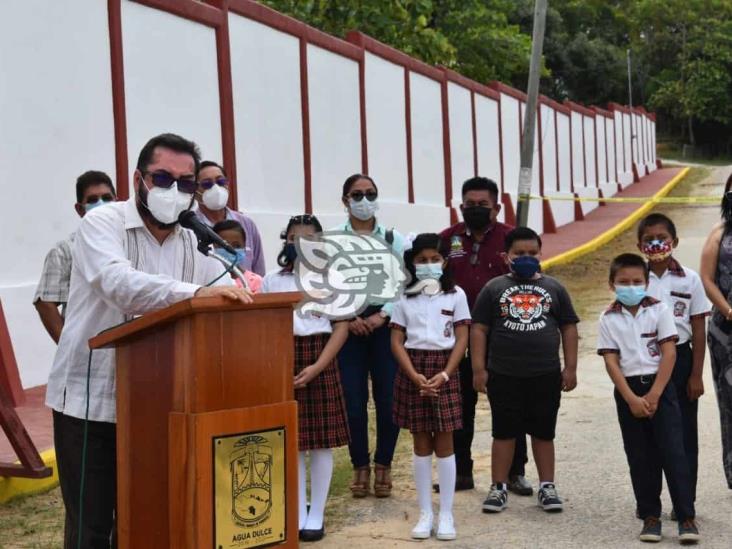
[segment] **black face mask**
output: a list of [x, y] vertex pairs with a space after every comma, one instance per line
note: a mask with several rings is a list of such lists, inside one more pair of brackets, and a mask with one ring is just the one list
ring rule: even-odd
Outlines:
[[472, 206], [463, 208], [462, 212], [465, 223], [469, 229], [478, 231], [486, 229], [491, 224], [491, 213], [492, 209], [484, 206]]

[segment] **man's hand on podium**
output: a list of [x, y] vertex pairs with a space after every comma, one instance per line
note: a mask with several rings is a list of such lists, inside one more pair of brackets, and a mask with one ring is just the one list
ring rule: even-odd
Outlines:
[[252, 303], [253, 299], [251, 291], [234, 286], [223, 286], [207, 287], [203, 286], [197, 290], [194, 295], [196, 297], [205, 297], [222, 296], [233, 301], [240, 301], [245, 304]]

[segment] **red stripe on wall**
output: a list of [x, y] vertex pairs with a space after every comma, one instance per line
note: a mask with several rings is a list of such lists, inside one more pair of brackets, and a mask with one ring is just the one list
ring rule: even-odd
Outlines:
[[124, 71], [122, 37], [121, 0], [107, 0], [109, 29], [112, 95], [112, 100], [114, 127], [115, 157], [116, 169], [116, 186], [118, 199], [125, 200], [129, 197], [129, 175], [126, 124], [126, 115], [124, 81]]
[[445, 182], [445, 205], [451, 209], [451, 218], [452, 216], [452, 184], [451, 161], [451, 149], [450, 140], [449, 117], [448, 92], [447, 80], [444, 77], [444, 73], [441, 73], [443, 77], [440, 82], [441, 86], [442, 114], [443, 132], [443, 150], [444, 160]]
[[405, 114], [405, 126], [407, 158], [408, 194], [408, 202], [413, 204], [415, 200], [414, 195], [413, 167], [412, 154], [411, 118], [411, 98], [410, 75], [409, 69], [405, 67], [404, 72]]
[[366, 113], [365, 71], [365, 56], [362, 55], [358, 64], [359, 68], [359, 96], [360, 104], [361, 146], [362, 168], [362, 173], [369, 174], [368, 155], [367, 122]]
[[477, 176], [479, 175], [479, 163], [478, 158], [477, 135], [476, 110], [475, 105], [475, 92], [471, 91], [470, 93], [471, 101], [472, 133], [473, 151], [473, 155], [474, 175]]
[[304, 201], [306, 213], [312, 213], [312, 190], [311, 167], [310, 134], [309, 107], [307, 48], [307, 42], [304, 38], [300, 38], [300, 78], [303, 145], [304, 179]]

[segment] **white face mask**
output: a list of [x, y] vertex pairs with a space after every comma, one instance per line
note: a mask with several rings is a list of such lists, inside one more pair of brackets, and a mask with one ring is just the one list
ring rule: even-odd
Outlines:
[[203, 192], [202, 197], [202, 202], [209, 210], [216, 211], [223, 209], [226, 205], [228, 201], [229, 193], [228, 189], [222, 185], [214, 184], [211, 188]]
[[353, 216], [362, 221], [366, 221], [374, 217], [375, 212], [379, 209], [378, 200], [370, 201], [364, 197], [361, 201], [356, 201], [350, 197], [349, 202], [350, 211]]
[[173, 183], [167, 190], [159, 187], [148, 188], [147, 203], [147, 208], [156, 220], [164, 224], [171, 224], [177, 222], [180, 214], [186, 210], [190, 209], [192, 201], [192, 195], [187, 193], [179, 192], [177, 188], [177, 183]]

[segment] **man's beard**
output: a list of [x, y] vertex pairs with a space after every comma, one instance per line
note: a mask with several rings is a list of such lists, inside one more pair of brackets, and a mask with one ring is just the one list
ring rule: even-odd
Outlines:
[[147, 199], [149, 192], [144, 183], [141, 183], [138, 188], [136, 204], [137, 209], [142, 218], [152, 224], [157, 228], [161, 230], [169, 230], [175, 227], [178, 223], [178, 221], [171, 223], [162, 223], [149, 211]]

